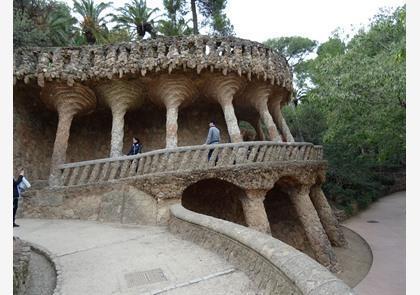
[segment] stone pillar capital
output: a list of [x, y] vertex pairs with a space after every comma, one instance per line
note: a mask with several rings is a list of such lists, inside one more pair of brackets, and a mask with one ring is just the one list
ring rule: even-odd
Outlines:
[[264, 200], [266, 195], [268, 191], [267, 189], [246, 189], [245, 192], [246, 192], [246, 196], [251, 199], [260, 199]]

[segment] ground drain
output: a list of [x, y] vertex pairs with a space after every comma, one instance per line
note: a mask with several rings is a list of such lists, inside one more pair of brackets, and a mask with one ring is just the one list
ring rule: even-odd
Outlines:
[[124, 276], [127, 283], [127, 287], [130, 288], [135, 286], [139, 286], [149, 284], [165, 281], [167, 281], [167, 279], [161, 269], [154, 269], [150, 270], [138, 272], [135, 272], [129, 273]]
[[379, 223], [379, 221], [373, 220], [368, 220], [367, 223]]

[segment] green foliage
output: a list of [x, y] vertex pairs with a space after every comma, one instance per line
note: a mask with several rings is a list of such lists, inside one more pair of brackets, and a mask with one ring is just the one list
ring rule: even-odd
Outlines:
[[154, 21], [156, 17], [153, 17], [153, 15], [160, 10], [157, 8], [152, 9], [148, 7], [146, 0], [133, 0], [129, 3], [127, 3], [121, 8], [117, 9], [119, 14], [113, 16], [113, 20], [117, 23], [116, 30], [123, 28], [127, 30], [139, 40], [143, 38], [147, 31], [153, 38], [156, 34], [154, 27]]
[[234, 28], [229, 19], [224, 11], [226, 8], [227, 0], [194, 0], [199, 8], [199, 11], [203, 17], [202, 26], [209, 26], [212, 34], [216, 35], [227, 36], [234, 35]]
[[308, 85], [308, 64], [305, 60], [315, 49], [317, 45], [316, 41], [306, 38], [298, 36], [294, 36], [290, 37], [282, 37], [269, 39], [262, 43], [276, 51], [275, 52], [284, 56], [292, 68], [294, 75], [294, 82], [295, 86], [294, 97], [296, 101], [300, 101], [305, 97], [310, 85]]
[[74, 24], [77, 22], [70, 14], [70, 9], [65, 3], [52, 0], [49, 1], [45, 0], [14, 0], [13, 5], [14, 5], [13, 26], [14, 47], [29, 46], [59, 46], [68, 45], [71, 41], [75, 32]]
[[34, 46], [41, 46], [48, 42], [48, 37], [46, 33], [36, 27], [33, 22], [25, 12], [19, 12], [14, 12], [13, 25], [13, 47]]
[[129, 42], [132, 40], [132, 36], [128, 30], [127, 29], [123, 29], [113, 28], [107, 35], [107, 40], [110, 44], [124, 42]]
[[165, 15], [166, 19], [159, 20], [158, 31], [165, 36], [177, 36], [188, 35], [192, 34], [193, 30], [188, 24], [190, 21], [186, 21], [184, 17], [187, 13], [186, 3], [185, 0], [164, 0], [163, 3], [166, 11]]
[[345, 43], [336, 36], [332, 36], [334, 37], [330, 37], [328, 41], [322, 44], [318, 47], [317, 52], [318, 58], [324, 58], [337, 56], [345, 53]]
[[290, 64], [293, 67], [304, 60], [311, 52], [313, 52], [317, 45], [316, 41], [304, 37], [296, 36], [290, 37], [284, 37], [268, 39], [267, 41], [263, 42], [264, 44], [272, 49], [279, 54], [283, 55]]
[[95, 5], [94, 0], [73, 0], [74, 8], [74, 12], [81, 16], [82, 19], [80, 23], [80, 26], [83, 32], [85, 39], [88, 44], [103, 43], [107, 42], [106, 36], [108, 32], [106, 25], [107, 24], [109, 15], [103, 15], [105, 10], [111, 6], [112, 2], [101, 2]]
[[290, 124], [291, 130], [295, 135], [301, 133], [306, 141], [310, 141], [324, 145], [324, 154], [329, 163], [327, 178], [325, 189], [328, 195], [349, 211], [354, 201], [362, 208], [377, 198], [392, 181], [382, 172], [405, 169], [405, 13], [405, 6], [392, 11], [381, 11], [373, 20], [367, 29], [360, 30], [347, 44], [336, 35], [318, 47], [316, 58], [305, 62], [305, 79], [309, 80], [311, 85], [304, 98], [297, 106], [295, 110], [285, 110], [285, 115]]

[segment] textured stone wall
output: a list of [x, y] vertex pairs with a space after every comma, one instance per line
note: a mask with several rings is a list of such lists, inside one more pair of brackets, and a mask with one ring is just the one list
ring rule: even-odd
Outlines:
[[182, 201], [182, 205], [186, 208], [192, 211], [211, 216], [221, 219], [237, 223], [242, 225], [246, 225], [244, 214], [240, 200], [246, 194], [243, 190], [233, 184], [216, 179], [206, 179], [190, 186], [183, 192]]
[[[242, 190], [251, 189], [258, 189], [262, 187], [272, 187], [277, 180], [286, 175], [292, 176], [303, 181], [309, 178], [315, 178], [317, 174], [325, 173], [325, 162], [312, 162], [309, 163], [290, 162], [286, 165], [280, 162], [268, 164], [262, 163], [239, 167], [230, 167], [215, 169], [206, 169], [165, 174], [161, 173], [147, 175], [134, 178], [128, 178], [101, 183], [97, 183], [59, 188], [46, 187], [38, 190], [31, 189], [26, 192], [18, 211], [18, 216], [23, 216], [27, 218], [55, 218], [93, 220], [101, 218], [100, 211], [109, 212], [108, 216], [114, 220], [125, 220], [122, 216], [123, 203], [130, 199], [123, 200], [124, 196], [130, 195], [130, 187], [142, 192], [152, 197], [155, 203], [141, 197], [134, 202], [140, 206], [144, 202], [148, 202], [149, 206], [153, 207], [156, 213], [155, 217], [147, 215], [151, 222], [166, 224], [169, 218], [169, 206], [175, 203], [181, 203], [182, 194], [187, 188], [204, 179], [217, 178], [238, 187]], [[120, 210], [112, 211], [111, 206], [119, 206]], [[138, 224], [143, 222], [142, 216], [138, 216]], [[111, 205], [113, 197], [115, 204]]]
[[272, 236], [313, 257], [312, 249], [311, 248], [306, 237], [304, 230], [301, 225], [297, 216], [296, 210], [292, 203], [291, 203], [289, 195], [283, 192], [280, 187], [276, 186], [268, 192], [265, 198], [264, 203], [270, 225]]
[[13, 295], [21, 295], [25, 294], [29, 280], [28, 275], [29, 277], [29, 265], [31, 254], [30, 246], [26, 243], [17, 237], [13, 237]]
[[14, 91], [13, 110], [13, 157], [14, 175], [16, 176], [20, 167], [25, 168], [25, 175], [31, 183], [40, 179], [47, 179], [50, 165], [53, 146], [57, 124], [57, 114], [49, 111], [45, 107], [38, 98], [39, 94], [39, 88], [35, 87], [27, 88], [15, 87]]

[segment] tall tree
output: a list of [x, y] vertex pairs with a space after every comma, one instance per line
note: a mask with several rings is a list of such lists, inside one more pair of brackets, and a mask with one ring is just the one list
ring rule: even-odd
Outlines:
[[146, 0], [133, 0], [129, 3], [126, 3], [124, 6], [118, 9], [119, 14], [113, 16], [113, 20], [118, 23], [116, 27], [118, 29], [123, 28], [127, 29], [131, 32], [134, 32], [139, 40], [143, 38], [147, 32], [153, 37], [157, 36], [156, 35], [154, 20], [155, 20], [157, 16], [153, 17], [160, 9], [156, 8], [152, 9], [147, 6]]
[[307, 67], [308, 65], [305, 61], [308, 57], [315, 49], [317, 45], [316, 41], [304, 37], [296, 36], [289, 37], [282, 37], [269, 39], [262, 43], [271, 48], [276, 52], [284, 56], [293, 70], [294, 75], [295, 93], [294, 92], [295, 103], [302, 100], [305, 96], [311, 84], [307, 72]]
[[[393, 182], [387, 172], [405, 168], [405, 33], [406, 29], [405, 20], [406, 10], [405, 6], [392, 10], [382, 10], [366, 28], [362, 28], [347, 44], [338, 35], [334, 35], [327, 41], [319, 46], [316, 58], [307, 62], [306, 72], [312, 83], [305, 99], [297, 108], [296, 112], [303, 131], [308, 130], [317, 135], [324, 147], [324, 153], [329, 163], [325, 188], [327, 193], [348, 209], [352, 208], [351, 203], [355, 201], [363, 208], [381, 194], [386, 185]], [[319, 128], [315, 132], [310, 128]]]
[[198, 26], [197, 9], [196, 4], [196, 0], [190, 0], [191, 9], [193, 18], [193, 33], [194, 35], [198, 35], [199, 33]]
[[229, 19], [224, 11], [226, 8], [227, 0], [191, 0], [191, 9], [193, 17], [193, 28], [194, 34], [199, 34], [197, 15], [197, 6], [198, 10], [203, 17], [202, 26], [209, 26], [212, 34], [226, 36], [234, 34], [234, 29]]
[[106, 27], [108, 15], [103, 15], [105, 9], [111, 7], [112, 2], [101, 2], [95, 5], [94, 0], [73, 0], [74, 7], [74, 11], [82, 17], [82, 20], [80, 24], [85, 39], [88, 44], [94, 44], [98, 41], [105, 41], [106, 37], [107, 27]]
[[159, 21], [159, 32], [167, 36], [171, 36], [188, 35], [192, 33], [192, 29], [188, 26], [189, 20], [184, 20], [187, 13], [186, 3], [185, 0], [164, 0], [163, 2], [166, 13], [165, 14], [166, 19], [164, 19]]

